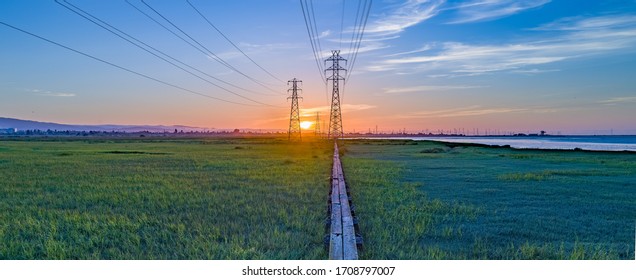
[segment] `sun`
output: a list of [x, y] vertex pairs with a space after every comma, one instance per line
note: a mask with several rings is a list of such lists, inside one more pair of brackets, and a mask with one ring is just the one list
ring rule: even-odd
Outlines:
[[301, 128], [306, 130], [310, 128], [313, 124], [313, 122], [307, 121], [303, 121], [299, 123]]

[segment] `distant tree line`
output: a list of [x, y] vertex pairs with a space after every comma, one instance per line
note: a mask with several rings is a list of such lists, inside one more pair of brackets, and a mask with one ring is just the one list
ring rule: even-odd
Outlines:
[[25, 136], [107, 136], [130, 135], [150, 135], [159, 136], [166, 135], [164, 136], [175, 135], [226, 135], [249, 134], [279, 134], [284, 132], [267, 132], [245, 131], [238, 130], [240, 129], [216, 131], [189, 131], [179, 130], [158, 132], [144, 131], [137, 131], [133, 132], [110, 130], [112, 131], [102, 131], [92, 130], [88, 131], [72, 130], [53, 130], [49, 129], [45, 130], [35, 129], [28, 129], [26, 130], [9, 130], [3, 131], [2, 135]]

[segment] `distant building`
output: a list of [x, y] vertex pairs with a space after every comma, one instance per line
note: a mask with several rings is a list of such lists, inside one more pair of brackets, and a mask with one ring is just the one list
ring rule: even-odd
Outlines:
[[13, 134], [17, 132], [17, 129], [15, 128], [0, 128], [0, 134]]

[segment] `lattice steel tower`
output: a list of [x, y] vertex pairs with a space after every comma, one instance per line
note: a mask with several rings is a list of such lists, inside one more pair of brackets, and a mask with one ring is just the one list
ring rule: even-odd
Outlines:
[[325, 60], [325, 64], [331, 61], [331, 66], [325, 70], [325, 75], [330, 70], [332, 75], [327, 77], [327, 82], [332, 81], [332, 96], [329, 127], [327, 138], [332, 138], [336, 139], [344, 136], [343, 131], [340, 97], [340, 92], [339, 87], [340, 81], [345, 81], [344, 77], [340, 76], [340, 71], [345, 71], [347, 70], [340, 65], [340, 61], [347, 61], [339, 55], [340, 51], [338, 50], [332, 50], [332, 56]]
[[302, 84], [303, 81], [295, 79], [289, 80], [287, 84], [292, 86], [288, 90], [288, 94], [291, 90], [291, 95], [287, 98], [292, 100], [291, 104], [290, 119], [288, 134], [288, 140], [296, 140], [301, 141], [301, 130], [300, 125], [299, 110], [298, 99], [303, 97], [299, 97], [298, 95], [301, 90], [297, 84]]

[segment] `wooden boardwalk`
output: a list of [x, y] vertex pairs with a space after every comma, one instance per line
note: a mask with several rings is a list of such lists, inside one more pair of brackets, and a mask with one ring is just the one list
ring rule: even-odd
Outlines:
[[352, 215], [341, 163], [337, 143], [334, 143], [334, 148], [331, 193], [330, 195], [331, 201], [330, 209], [331, 215], [330, 214], [329, 258], [335, 260], [354, 260], [358, 259], [358, 254], [353, 216]]

